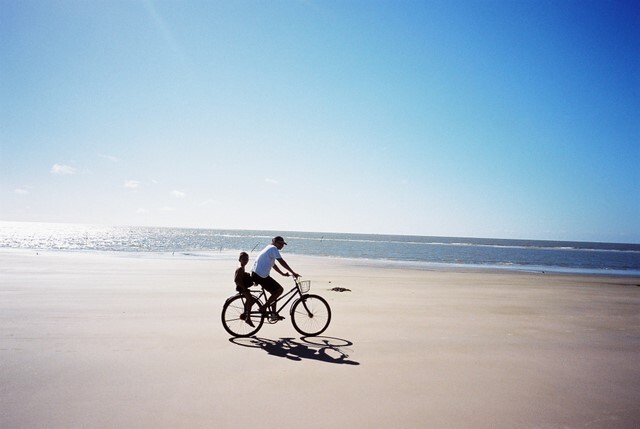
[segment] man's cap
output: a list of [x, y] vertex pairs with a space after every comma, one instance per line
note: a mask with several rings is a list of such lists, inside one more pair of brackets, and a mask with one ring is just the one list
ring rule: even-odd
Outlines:
[[273, 238], [273, 242], [275, 243], [276, 242], [280, 242], [285, 244], [286, 246], [287, 244], [284, 239], [284, 238], [280, 236], [277, 236]]

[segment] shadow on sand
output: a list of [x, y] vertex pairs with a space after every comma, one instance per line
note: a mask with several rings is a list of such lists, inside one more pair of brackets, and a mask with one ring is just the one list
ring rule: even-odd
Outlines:
[[321, 336], [313, 337], [301, 337], [300, 339], [290, 338], [282, 338], [275, 340], [268, 339], [254, 336], [249, 338], [230, 338], [230, 342], [243, 347], [260, 348], [270, 355], [285, 358], [296, 361], [309, 360], [315, 360], [328, 363], [354, 365], [360, 365], [360, 363], [349, 359], [349, 355], [345, 351], [351, 351], [348, 347], [354, 344], [350, 341], [338, 338]]

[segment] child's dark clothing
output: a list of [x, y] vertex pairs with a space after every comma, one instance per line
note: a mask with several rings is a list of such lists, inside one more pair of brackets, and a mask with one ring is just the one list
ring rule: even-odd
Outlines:
[[235, 272], [235, 276], [234, 281], [236, 285], [236, 289], [239, 293], [250, 287], [254, 285], [250, 274], [246, 273], [243, 266], [237, 268]]

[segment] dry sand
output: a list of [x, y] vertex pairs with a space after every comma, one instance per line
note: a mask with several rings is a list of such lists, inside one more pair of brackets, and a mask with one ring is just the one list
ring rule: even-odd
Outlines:
[[[219, 322], [223, 300], [235, 292], [231, 277], [237, 264], [234, 253], [205, 257], [177, 255], [132, 255], [20, 251], [0, 250], [0, 428], [407, 428], [638, 428], [640, 423], [640, 278], [555, 275], [536, 273], [429, 271], [368, 266], [347, 261], [286, 255], [285, 260], [312, 282], [312, 292], [324, 295], [333, 309], [333, 322], [321, 338], [300, 338], [288, 320], [263, 327], [257, 338], [231, 341]], [[330, 292], [331, 287], [347, 287], [351, 292]]]

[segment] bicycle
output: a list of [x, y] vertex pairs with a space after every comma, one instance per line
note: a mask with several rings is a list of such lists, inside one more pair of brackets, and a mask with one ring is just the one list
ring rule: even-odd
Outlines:
[[222, 307], [221, 319], [224, 329], [231, 335], [235, 337], [249, 337], [255, 335], [262, 327], [265, 322], [272, 324], [277, 322], [281, 311], [293, 300], [289, 312], [294, 329], [301, 334], [308, 336], [317, 336], [324, 332], [328, 327], [331, 320], [331, 308], [325, 299], [317, 295], [308, 293], [310, 289], [310, 281], [301, 281], [294, 277], [294, 286], [276, 300], [276, 312], [269, 317], [268, 310], [264, 307], [267, 297], [264, 288], [256, 289], [250, 289], [254, 303], [248, 316], [254, 326], [249, 325], [242, 316], [246, 299], [243, 295], [239, 293], [227, 299]]

